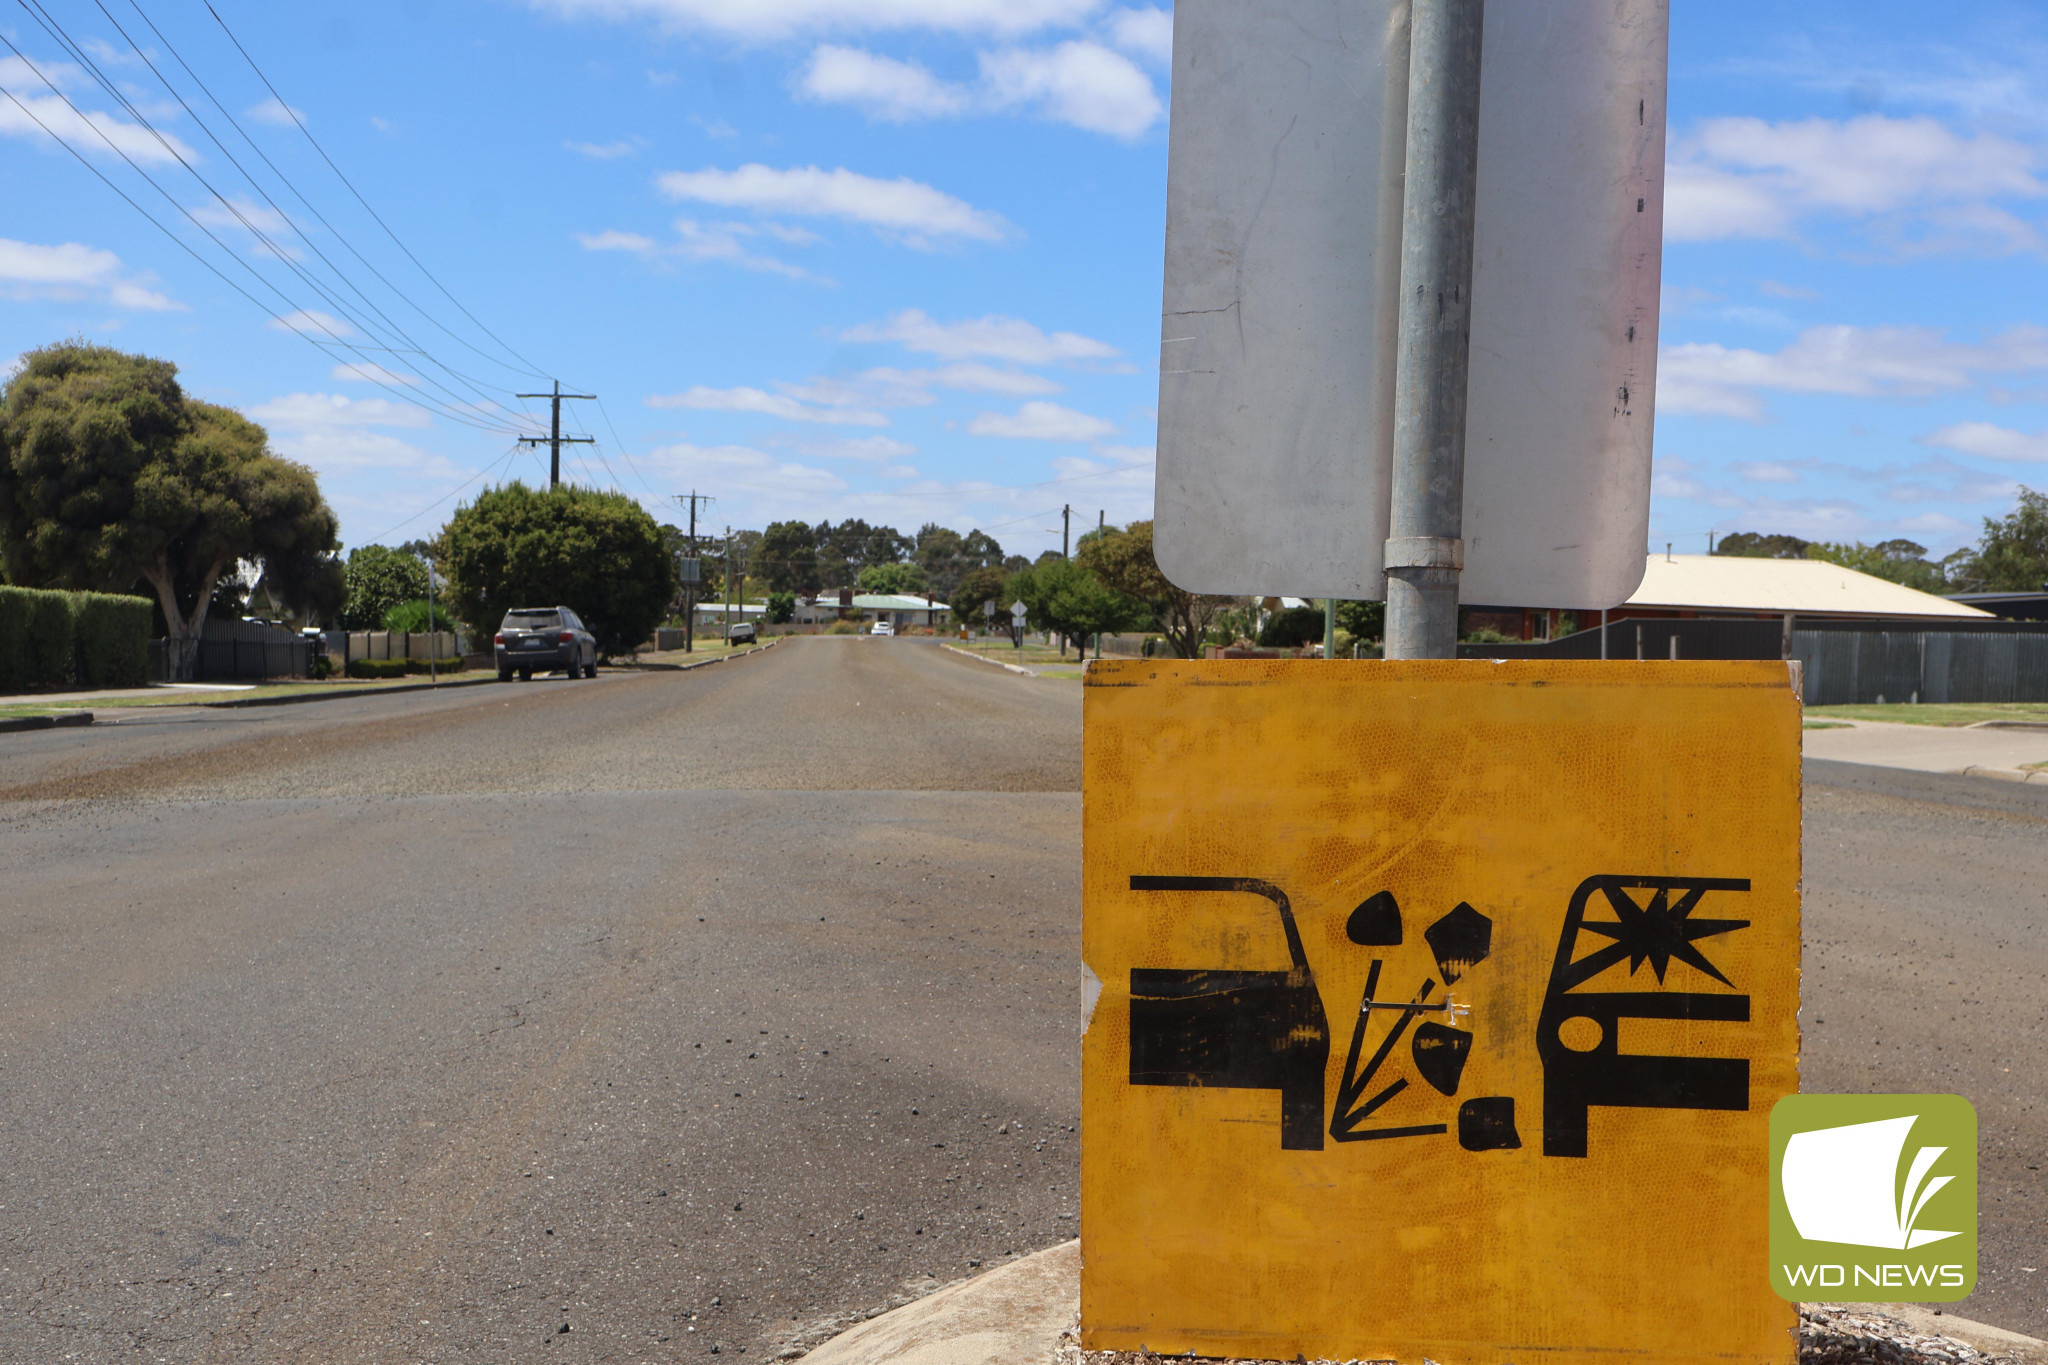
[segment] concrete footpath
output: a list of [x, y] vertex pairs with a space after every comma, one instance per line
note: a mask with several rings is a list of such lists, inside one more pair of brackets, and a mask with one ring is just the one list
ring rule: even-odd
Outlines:
[[[801, 1357], [806, 1365], [1103, 1365], [1142, 1357], [1080, 1352], [1072, 1335], [1079, 1318], [1080, 1242], [1070, 1241], [1008, 1263], [859, 1324]], [[1989, 1365], [1992, 1360], [2020, 1365], [2048, 1365], [2048, 1342], [1942, 1313], [1932, 1306], [1915, 1304], [1831, 1305], [1815, 1319], [1802, 1317], [1801, 1358], [1826, 1365], [1847, 1345], [1856, 1359], [1883, 1360], [1889, 1365]], [[1872, 1313], [1890, 1321], [1869, 1323]]]
[[2028, 767], [2034, 764], [2048, 764], [2048, 728], [2018, 728], [2006, 722], [1964, 727], [1946, 727], [1857, 720], [1837, 722], [1832, 718], [1821, 718], [1826, 724], [1842, 727], [1804, 730], [1802, 752], [1809, 758], [1930, 772], [1962, 773], [2014, 781], [2048, 783], [2048, 770]]

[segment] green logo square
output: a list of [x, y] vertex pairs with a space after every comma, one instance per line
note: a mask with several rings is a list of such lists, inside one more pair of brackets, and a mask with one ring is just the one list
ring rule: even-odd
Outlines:
[[1780, 1099], [1771, 1112], [1770, 1274], [1777, 1294], [1796, 1302], [1953, 1302], [1969, 1295], [1977, 1277], [1977, 1120], [1972, 1104], [1959, 1096], [1796, 1094]]

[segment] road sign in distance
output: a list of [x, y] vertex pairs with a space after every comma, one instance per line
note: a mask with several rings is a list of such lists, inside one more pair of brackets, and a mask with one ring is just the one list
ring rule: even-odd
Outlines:
[[1012, 618], [1020, 622], [1028, 616], [1028, 610], [1027, 605], [1020, 600], [1012, 603], [1010, 607]]
[[[1176, 4], [1156, 497], [1157, 560], [1176, 585], [1201, 593], [1381, 599], [1389, 512], [1407, 75], [1406, 5], [1395, 0], [1182, 0]], [[1485, 10], [1464, 505], [1464, 601], [1599, 608], [1623, 601], [1641, 580], [1647, 523], [1661, 247], [1668, 0], [1519, 0]]]
[[1783, 662], [1394, 662], [1354, 671], [1308, 661], [1155, 661], [1099, 661], [1084, 678], [1083, 953], [1094, 995], [1082, 1044], [1082, 1346], [1244, 1358], [1609, 1364], [1636, 1357], [1677, 1365], [1792, 1365], [1796, 1318], [1771, 1284], [1768, 1154], [1773, 1103], [1798, 1089], [1800, 728], [1798, 700]]

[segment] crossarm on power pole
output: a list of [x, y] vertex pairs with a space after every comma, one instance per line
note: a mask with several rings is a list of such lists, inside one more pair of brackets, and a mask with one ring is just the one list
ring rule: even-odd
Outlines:
[[548, 444], [551, 450], [550, 488], [560, 485], [560, 452], [562, 444], [595, 443], [594, 437], [562, 437], [561, 432], [561, 404], [564, 399], [595, 400], [595, 395], [566, 394], [561, 391], [559, 381], [555, 381], [549, 394], [516, 394], [517, 398], [546, 398], [551, 400], [551, 431], [548, 437], [518, 437], [519, 443], [531, 445]]

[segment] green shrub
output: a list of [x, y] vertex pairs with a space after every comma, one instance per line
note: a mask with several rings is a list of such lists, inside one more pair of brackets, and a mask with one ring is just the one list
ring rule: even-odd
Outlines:
[[832, 623], [825, 633], [836, 635], [856, 635], [862, 633], [862, 626], [857, 622], [846, 620], [839, 620]]
[[148, 643], [152, 626], [152, 603], [146, 598], [82, 592], [69, 594], [73, 625], [75, 656], [74, 683], [81, 688], [141, 687], [149, 682]]
[[1323, 608], [1304, 606], [1282, 610], [1273, 614], [1258, 635], [1257, 643], [1260, 647], [1292, 649], [1321, 641], [1324, 633], [1325, 619]]
[[68, 597], [63, 593], [0, 586], [0, 693], [71, 684], [74, 666], [73, 624]]
[[[393, 605], [385, 614], [382, 625], [385, 630], [423, 634], [428, 633], [430, 604], [426, 599], [422, 598]], [[445, 604], [435, 602], [431, 607], [433, 630], [451, 632], [457, 628]]]
[[352, 659], [347, 666], [347, 676], [359, 679], [387, 679], [416, 674], [460, 672], [465, 666], [461, 659], [444, 659], [431, 666], [428, 660], [420, 658], [405, 658], [388, 660]]
[[384, 679], [405, 676], [408, 661], [403, 659], [390, 660], [352, 659], [347, 666], [347, 675], [352, 678], [363, 679]]

